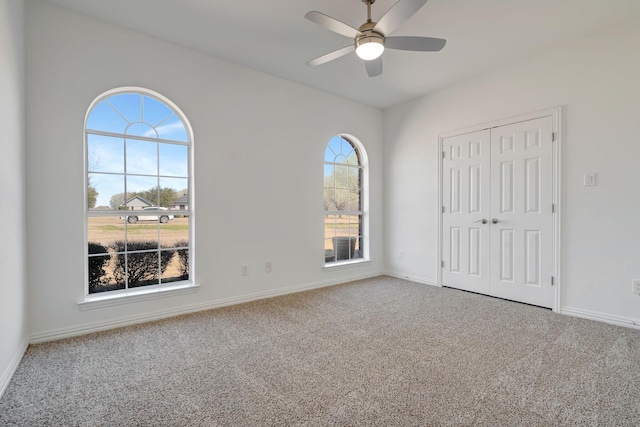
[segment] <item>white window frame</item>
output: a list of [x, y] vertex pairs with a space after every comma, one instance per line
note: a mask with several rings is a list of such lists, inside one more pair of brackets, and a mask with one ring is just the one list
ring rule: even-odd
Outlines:
[[[342, 133], [337, 135], [351, 144], [357, 153], [360, 163], [357, 167], [361, 169], [361, 177], [360, 200], [361, 210], [357, 211], [331, 211], [325, 210], [323, 217], [323, 249], [325, 246], [325, 225], [327, 215], [337, 215], [341, 214], [354, 215], [360, 215], [362, 219], [359, 226], [360, 230], [360, 242], [362, 254], [362, 258], [357, 258], [345, 260], [339, 260], [327, 262], [325, 255], [324, 269], [332, 269], [337, 267], [370, 262], [369, 241], [369, 163], [366, 149], [359, 139], [350, 134]], [[336, 163], [323, 161], [323, 168], [327, 165], [336, 165]], [[328, 145], [330, 140], [324, 145], [323, 158]], [[324, 178], [323, 180], [323, 191], [324, 189]]]
[[[195, 238], [194, 175], [193, 171], [194, 159], [194, 139], [192, 127], [185, 115], [179, 107], [166, 97], [154, 91], [139, 87], [118, 87], [105, 92], [98, 96], [90, 105], [86, 112], [83, 130], [84, 172], [84, 205], [85, 213], [84, 236], [84, 299], [78, 303], [82, 310], [119, 304], [124, 298], [128, 302], [139, 301], [194, 292], [198, 287], [195, 281]], [[185, 280], [143, 286], [95, 293], [89, 293], [88, 248], [89, 239], [88, 232], [89, 217], [119, 217], [128, 211], [90, 211], [88, 204], [89, 155], [88, 144], [88, 138], [90, 134], [155, 142], [162, 144], [174, 144], [186, 146], [188, 150], [188, 209], [174, 212], [180, 215], [189, 215], [188, 241], [189, 267], [189, 278]], [[174, 112], [177, 117], [181, 120], [187, 133], [188, 141], [181, 141], [130, 135], [87, 129], [88, 121], [93, 110], [101, 102], [110, 97], [122, 94], [136, 94], [152, 98], [162, 103]], [[126, 179], [128, 175], [125, 170], [122, 174], [126, 186]], [[157, 178], [164, 178], [158, 171]], [[173, 215], [173, 210], [168, 212]], [[158, 252], [162, 251], [159, 246]]]

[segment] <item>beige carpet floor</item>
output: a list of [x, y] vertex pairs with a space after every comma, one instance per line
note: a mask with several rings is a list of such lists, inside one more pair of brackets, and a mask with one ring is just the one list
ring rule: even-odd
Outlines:
[[38, 345], [31, 345], [0, 402], [0, 426], [640, 426], [640, 331], [556, 314], [544, 309], [450, 289], [427, 286], [387, 277], [372, 279]]

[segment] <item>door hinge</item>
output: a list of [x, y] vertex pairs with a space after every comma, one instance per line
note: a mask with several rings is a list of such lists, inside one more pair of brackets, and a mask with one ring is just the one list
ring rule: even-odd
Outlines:
[[555, 284], [554, 276], [551, 276], [551, 286], [554, 286]]
[[443, 261], [441, 261], [441, 267], [444, 268], [445, 266], [445, 262]]
[[442, 159], [445, 159], [446, 157], [446, 151], [442, 151]]
[[552, 141], [553, 143], [556, 139], [556, 132], [552, 132]]
[[556, 211], [556, 205], [554, 204], [552, 204], [552, 213], [555, 213]]
[[445, 213], [446, 211], [445, 206], [442, 206], [442, 213]]

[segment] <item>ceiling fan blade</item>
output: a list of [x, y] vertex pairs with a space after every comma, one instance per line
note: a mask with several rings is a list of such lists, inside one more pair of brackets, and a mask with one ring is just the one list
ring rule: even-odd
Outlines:
[[312, 11], [305, 14], [305, 18], [331, 31], [345, 36], [350, 38], [354, 38], [362, 33], [356, 29], [342, 22], [320, 12]]
[[380, 32], [386, 36], [393, 32], [395, 30], [403, 23], [419, 10], [428, 0], [399, 0], [395, 5], [391, 7], [379, 21], [373, 30]]
[[414, 51], [439, 51], [446, 45], [446, 40], [437, 38], [425, 37], [398, 36], [396, 37], [385, 37], [385, 47], [391, 49]]
[[352, 44], [342, 48], [326, 54], [314, 59], [307, 62], [307, 65], [312, 66], [317, 66], [341, 57], [355, 51], [355, 46]]
[[381, 74], [382, 74], [383, 68], [382, 58], [380, 57], [377, 58], [373, 60], [364, 61], [366, 70], [369, 77], [375, 77]]

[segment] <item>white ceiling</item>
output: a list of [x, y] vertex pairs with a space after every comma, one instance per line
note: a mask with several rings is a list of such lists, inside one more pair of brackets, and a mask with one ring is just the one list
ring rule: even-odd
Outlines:
[[[425, 53], [387, 50], [383, 55], [384, 71], [380, 77], [368, 78], [362, 61], [352, 54], [317, 67], [305, 66], [306, 61], [351, 43], [350, 39], [330, 32], [303, 18], [306, 11], [317, 10], [356, 27], [366, 21], [366, 7], [361, 0], [276, 0], [254, 1], [224, 0], [46, 0], [52, 3], [131, 29], [204, 52], [261, 71], [379, 108], [386, 108], [507, 64], [516, 62], [558, 43], [604, 28], [640, 17], [640, 0], [431, 0], [393, 34], [447, 38], [447, 44], [442, 51]], [[373, 6], [372, 19], [376, 22], [397, 0], [376, 0]]]

